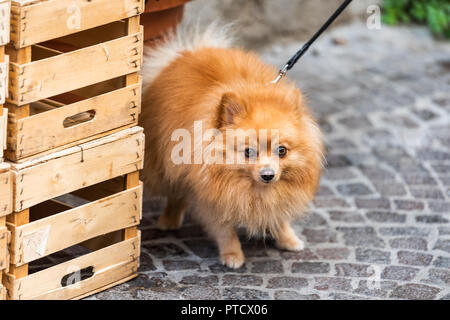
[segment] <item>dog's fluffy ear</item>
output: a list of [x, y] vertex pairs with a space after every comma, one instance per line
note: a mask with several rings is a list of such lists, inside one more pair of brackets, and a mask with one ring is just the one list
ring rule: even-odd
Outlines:
[[219, 112], [219, 125], [222, 126], [230, 125], [235, 123], [236, 117], [244, 117], [247, 112], [245, 105], [234, 93], [228, 93], [223, 94], [220, 105]]

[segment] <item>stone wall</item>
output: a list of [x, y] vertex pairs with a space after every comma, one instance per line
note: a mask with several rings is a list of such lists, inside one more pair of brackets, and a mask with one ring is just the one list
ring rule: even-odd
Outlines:
[[[303, 40], [308, 38], [314, 31], [318, 29], [331, 14], [340, 4], [342, 0], [228, 0], [194, 0], [186, 6], [186, 16], [197, 18], [206, 23], [218, 18], [226, 22], [235, 22], [245, 46], [258, 46], [277, 38], [281, 40], [285, 38]], [[366, 11], [369, 4], [377, 4], [381, 0], [358, 0], [353, 2], [338, 20], [336, 24], [347, 22], [351, 19], [367, 17]]]

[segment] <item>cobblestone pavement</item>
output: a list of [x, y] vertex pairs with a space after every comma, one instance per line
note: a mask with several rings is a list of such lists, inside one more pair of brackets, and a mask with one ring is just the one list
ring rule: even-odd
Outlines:
[[[319, 119], [326, 138], [328, 162], [317, 197], [311, 207], [309, 219], [294, 224], [298, 235], [306, 241], [306, 249], [300, 252], [278, 251], [271, 241], [241, 239], [247, 259], [245, 266], [238, 270], [230, 270], [220, 265], [216, 248], [196, 224], [188, 220], [178, 232], [161, 232], [154, 227], [155, 220], [163, 208], [163, 202], [147, 201], [144, 205], [144, 220], [141, 227], [143, 240], [140, 274], [136, 279], [95, 296], [90, 299], [450, 299], [450, 44], [433, 40], [424, 28], [383, 28], [379, 31], [369, 31], [361, 23], [335, 29], [322, 39], [290, 74], [308, 94], [311, 106]], [[298, 44], [268, 47], [262, 52], [265, 59], [279, 66], [297, 49]]]

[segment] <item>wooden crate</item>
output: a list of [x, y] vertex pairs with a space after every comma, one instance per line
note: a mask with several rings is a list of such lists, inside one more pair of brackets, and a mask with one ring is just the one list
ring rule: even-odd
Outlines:
[[80, 299], [129, 280], [135, 277], [139, 266], [140, 246], [140, 233], [137, 231], [137, 236], [116, 242], [81, 256], [26, 276], [18, 278], [10, 273], [6, 274], [4, 284], [7, 290], [7, 299], [12, 300], [55, 300]]
[[[101, 138], [23, 163], [11, 163], [13, 186], [13, 213], [7, 217], [7, 226], [11, 233], [11, 239], [9, 247], [10, 267], [3, 283], [7, 290], [9, 299], [66, 299], [79, 298], [110, 286], [124, 281], [136, 275], [138, 263], [140, 238], [137, 229], [142, 213], [142, 185], [139, 181], [139, 170], [142, 169], [144, 141], [143, 128], [133, 127]], [[92, 252], [32, 274], [28, 274], [28, 265], [77, 244], [89, 248]], [[82, 281], [67, 283], [66, 279], [78, 276], [72, 269], [80, 271]], [[80, 204], [74, 206], [64, 198], [76, 197], [84, 201]]]
[[97, 0], [93, 1], [79, 0], [47, 0], [43, 1], [35, 0], [13, 0], [11, 10], [11, 43], [17, 48], [23, 48], [31, 45], [78, 32], [119, 20], [124, 19], [141, 14], [144, 9], [144, 0]]
[[25, 161], [54, 151], [61, 147], [94, 139], [113, 130], [136, 125], [140, 107], [141, 81], [138, 72], [142, 63], [142, 29], [139, 25], [139, 16], [123, 21], [118, 21], [37, 45], [33, 45], [19, 50], [11, 48], [7, 50], [11, 57], [9, 77], [9, 96], [6, 102], [9, 109], [8, 139], [6, 155], [7, 159], [14, 161]]

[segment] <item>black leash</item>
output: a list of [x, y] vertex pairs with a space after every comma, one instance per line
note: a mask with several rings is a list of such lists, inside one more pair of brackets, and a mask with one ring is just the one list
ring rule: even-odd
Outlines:
[[295, 53], [283, 67], [280, 71], [276, 79], [271, 82], [275, 84], [279, 82], [286, 74], [298, 61], [308, 50], [310, 47], [317, 39], [336, 19], [346, 8], [353, 0], [346, 0], [341, 5], [334, 13], [318, 31], [314, 35], [300, 50]]

